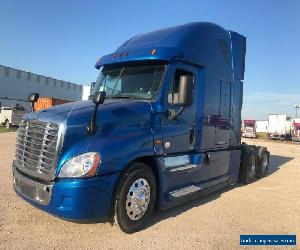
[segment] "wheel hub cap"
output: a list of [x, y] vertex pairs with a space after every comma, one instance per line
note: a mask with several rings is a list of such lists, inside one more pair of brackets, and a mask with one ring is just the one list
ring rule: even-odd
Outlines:
[[126, 208], [127, 214], [131, 220], [137, 220], [141, 218], [145, 213], [147, 211], [150, 200], [150, 188], [149, 184], [147, 180], [143, 178], [140, 178], [135, 181], [134, 181], [129, 190], [127, 196], [126, 204]]
[[266, 155], [263, 157], [263, 164], [262, 164], [264, 172], [267, 168], [268, 164], [268, 159]]
[[250, 176], [253, 177], [255, 176], [256, 167], [255, 158], [252, 158], [251, 163], [250, 172]]

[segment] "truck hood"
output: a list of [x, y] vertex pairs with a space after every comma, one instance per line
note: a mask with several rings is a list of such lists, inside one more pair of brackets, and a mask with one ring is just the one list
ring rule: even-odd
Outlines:
[[[105, 100], [104, 104], [100, 105], [98, 108], [96, 125], [97, 123], [97, 131], [94, 137], [86, 136], [87, 132], [86, 128], [91, 120], [94, 107], [93, 101], [83, 101], [64, 104], [56, 106], [37, 112], [32, 112], [25, 116], [25, 119], [36, 119], [48, 122], [54, 122], [60, 125], [61, 131], [64, 135], [63, 146], [61, 153], [65, 157], [67, 158], [80, 153], [85, 152], [92, 143], [97, 138], [109, 137], [110, 135], [127, 134], [131, 131], [141, 130], [141, 128], [149, 128], [152, 126], [151, 111], [151, 104], [147, 102], [131, 100], [126, 100], [114, 99], [112, 100]], [[65, 158], [61, 160], [64, 162]]]
[[[86, 126], [90, 122], [92, 115], [94, 107], [95, 106], [92, 101], [88, 100], [86, 101], [73, 102], [56, 106], [36, 112], [32, 112], [28, 114], [23, 118], [28, 119], [36, 119], [44, 121], [55, 122], [60, 124], [63, 123], [68, 127], [79, 126]], [[97, 125], [102, 124], [106, 121], [118, 120], [123, 119], [127, 120], [134, 117], [138, 120], [149, 120], [151, 113], [151, 105], [147, 102], [131, 100], [107, 99], [103, 104], [98, 107], [97, 118]]]

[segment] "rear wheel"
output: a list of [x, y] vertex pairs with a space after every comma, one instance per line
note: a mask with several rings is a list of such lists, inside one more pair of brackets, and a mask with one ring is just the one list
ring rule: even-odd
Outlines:
[[261, 178], [265, 176], [267, 172], [269, 164], [269, 152], [268, 152], [266, 147], [259, 147], [258, 156], [258, 162], [257, 166], [256, 175], [257, 177]]
[[241, 165], [240, 178], [243, 183], [248, 184], [254, 181], [254, 180], [256, 176], [257, 163], [258, 163], [257, 157], [257, 153], [255, 147], [251, 147], [247, 146], [243, 149], [242, 154], [242, 160]]
[[8, 119], [7, 121], [6, 119], [5, 124], [6, 129], [10, 129], [11, 128], [11, 124], [10, 124]]
[[146, 165], [142, 163], [132, 163], [127, 170], [123, 175], [118, 186], [115, 204], [115, 224], [121, 228], [124, 232], [128, 233], [132, 233], [137, 231], [141, 229], [145, 226], [149, 219], [154, 209], [155, 204], [156, 200], [156, 182], [155, 177], [151, 169]]

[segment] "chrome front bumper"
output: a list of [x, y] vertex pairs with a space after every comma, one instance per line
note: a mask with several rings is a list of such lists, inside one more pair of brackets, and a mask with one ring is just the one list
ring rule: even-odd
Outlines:
[[51, 199], [52, 194], [53, 184], [45, 184], [31, 179], [24, 175], [18, 170], [13, 166], [13, 184], [16, 191], [21, 195], [25, 196], [25, 197], [42, 205], [48, 205]]
[[256, 134], [252, 133], [242, 133], [242, 137], [249, 138], [256, 138]]

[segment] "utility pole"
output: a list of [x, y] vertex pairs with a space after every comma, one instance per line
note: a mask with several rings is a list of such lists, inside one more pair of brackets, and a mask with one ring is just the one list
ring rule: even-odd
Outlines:
[[295, 118], [299, 117], [298, 116], [298, 110], [300, 107], [300, 105], [294, 105], [295, 111], [296, 111], [296, 115]]

